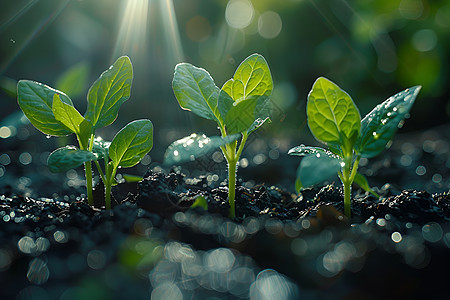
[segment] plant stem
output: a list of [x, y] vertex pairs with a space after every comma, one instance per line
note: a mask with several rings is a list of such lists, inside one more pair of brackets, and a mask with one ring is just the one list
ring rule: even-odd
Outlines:
[[229, 218], [234, 220], [235, 216], [235, 194], [236, 182], [237, 164], [238, 162], [248, 136], [248, 132], [242, 132], [242, 137], [241, 141], [237, 150], [236, 151], [237, 145], [237, 141], [231, 143], [227, 145], [223, 148], [221, 148], [224, 155], [227, 161], [228, 165], [228, 199], [230, 207], [229, 212]]
[[90, 161], [84, 163], [85, 167], [86, 185], [87, 190], [88, 204], [92, 206], [93, 205], [94, 205], [93, 193], [92, 174], [92, 170], [91, 163]]
[[343, 182], [344, 188], [344, 213], [349, 219], [351, 216], [351, 185], [350, 181], [346, 180]]
[[[94, 205], [93, 193], [92, 172], [92, 166], [90, 161], [84, 163], [85, 168], [86, 186], [87, 191], [88, 203], [90, 206]], [[93, 142], [94, 134], [90, 134], [90, 141], [83, 140], [79, 134], [77, 134], [77, 139], [81, 150], [86, 150], [91, 151], [93, 146]]]
[[105, 183], [105, 208], [108, 210], [112, 209], [111, 208], [111, 186], [113, 185], [109, 181]]
[[352, 163], [352, 156], [347, 154], [344, 158], [345, 165], [342, 171], [342, 175], [341, 179], [344, 187], [344, 213], [349, 219], [351, 216], [351, 186], [352, 182], [351, 178], [352, 174], [353, 173], [351, 169]]
[[235, 159], [231, 159], [233, 160], [228, 161], [228, 199], [230, 207], [229, 212], [229, 218], [234, 220], [235, 216], [235, 194], [236, 180], [237, 164], [237, 160]]
[[113, 162], [111, 162], [105, 165], [105, 177], [106, 179], [104, 183], [105, 187], [105, 207], [107, 210], [111, 209], [111, 189], [112, 185], [117, 169], [118, 168], [111, 163]]

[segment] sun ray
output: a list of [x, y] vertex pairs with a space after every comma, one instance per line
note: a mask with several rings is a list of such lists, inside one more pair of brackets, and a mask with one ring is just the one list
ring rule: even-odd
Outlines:
[[149, 8], [148, 0], [131, 0], [127, 1], [124, 1], [125, 9], [119, 11], [124, 11], [115, 46], [111, 59], [113, 60], [121, 55], [128, 55], [134, 58], [146, 54], [147, 34], [147, 19]]
[[180, 33], [179, 35], [178, 25], [172, 0], [160, 0], [161, 19], [163, 23], [164, 34], [165, 40], [165, 46], [166, 50], [169, 55], [169, 63], [174, 65], [184, 60], [184, 56], [183, 51], [181, 44]]
[[7, 28], [9, 25], [13, 23], [18, 19], [39, 1], [40, 0], [31, 0], [16, 13], [10, 18], [0, 26], [0, 32]]

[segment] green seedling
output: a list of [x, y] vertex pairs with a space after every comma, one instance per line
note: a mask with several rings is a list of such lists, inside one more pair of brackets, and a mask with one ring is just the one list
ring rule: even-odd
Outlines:
[[309, 128], [316, 139], [328, 146], [328, 150], [323, 148], [300, 145], [289, 150], [289, 154], [293, 155], [304, 156], [297, 171], [296, 188], [298, 192], [302, 187], [309, 186], [322, 182], [337, 173], [344, 187], [344, 214], [350, 218], [351, 212], [351, 186], [353, 182], [357, 183], [360, 187], [379, 197], [369, 186], [365, 177], [357, 171], [358, 165], [362, 157], [371, 158], [381, 153], [389, 144], [397, 129], [403, 125], [404, 119], [408, 117], [409, 112], [422, 86], [412, 87], [396, 94], [377, 106], [361, 120], [358, 109], [349, 95], [328, 79], [320, 77], [315, 82], [308, 96], [307, 107], [307, 116]]
[[[48, 136], [65, 136], [73, 133], [77, 136], [78, 147], [69, 145], [58, 149], [51, 153], [48, 159], [49, 169], [53, 172], [62, 172], [75, 168], [84, 164], [85, 168], [88, 202], [90, 206], [94, 204], [92, 185], [92, 167], [91, 162], [95, 163], [105, 187], [105, 204], [107, 209], [111, 209], [111, 186], [116, 183], [114, 179], [118, 168], [123, 167], [131, 167], [138, 163], [151, 149], [153, 144], [153, 126], [150, 120], [139, 120], [131, 122], [118, 132], [110, 143], [95, 137], [95, 130], [112, 124], [117, 117], [120, 106], [129, 98], [133, 74], [131, 62], [126, 56], [120, 58], [94, 82], [88, 92], [87, 98], [88, 106], [83, 117], [73, 105], [72, 100], [65, 94], [46, 85], [34, 81], [22, 80], [18, 82], [18, 103], [25, 115], [36, 128]], [[101, 167], [99, 160], [104, 160], [104, 172]]]
[[191, 111], [201, 117], [215, 121], [221, 133], [220, 137], [207, 137], [201, 134], [194, 134], [173, 143], [166, 152], [164, 160], [167, 165], [188, 161], [205, 154], [213, 149], [220, 148], [228, 164], [228, 199], [230, 207], [229, 214], [230, 218], [235, 218], [235, 193], [236, 175], [238, 162], [249, 134], [269, 120], [270, 108], [270, 98], [273, 87], [272, 79], [268, 65], [264, 57], [258, 54], [253, 54], [244, 60], [237, 69], [232, 79], [228, 80], [221, 89], [216, 86], [213, 79], [207, 71], [187, 63], [181, 63], [176, 66], [173, 81], [173, 90], [181, 108]]

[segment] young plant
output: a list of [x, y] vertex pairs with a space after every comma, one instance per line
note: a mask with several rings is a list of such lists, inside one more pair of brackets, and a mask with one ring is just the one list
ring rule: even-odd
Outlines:
[[164, 160], [167, 165], [174, 164], [194, 159], [209, 152], [211, 149], [220, 148], [228, 164], [228, 199], [230, 207], [229, 214], [230, 219], [235, 217], [235, 193], [236, 175], [238, 162], [249, 134], [269, 120], [270, 108], [270, 98], [273, 87], [272, 79], [268, 65], [264, 57], [258, 54], [253, 54], [246, 58], [238, 67], [232, 79], [228, 80], [221, 89], [216, 86], [213, 79], [207, 71], [187, 63], [181, 63], [176, 66], [173, 81], [173, 87], [174, 93], [182, 109], [189, 110], [201, 117], [215, 121], [221, 133], [221, 137], [213, 137], [209, 138], [200, 134], [194, 134], [173, 143], [166, 152]]
[[[77, 136], [78, 146], [68, 146], [60, 148], [51, 153], [48, 159], [49, 169], [53, 172], [63, 172], [84, 164], [85, 168], [88, 202], [90, 206], [94, 204], [92, 188], [92, 170], [91, 161], [95, 163], [105, 187], [105, 204], [107, 209], [111, 208], [110, 198], [111, 190], [116, 172], [119, 167], [130, 167], [138, 163], [152, 148], [152, 141], [153, 127], [150, 120], [139, 120], [130, 123], [117, 133], [112, 142], [106, 142], [99, 138], [95, 138], [95, 129], [110, 125], [117, 118], [119, 107], [129, 98], [133, 74], [131, 62], [126, 56], [120, 58], [96, 80], [89, 90], [87, 97], [88, 105], [83, 117], [73, 105], [72, 100], [65, 94], [46, 85], [34, 81], [22, 80], [18, 82], [18, 102], [21, 109], [33, 125], [40, 131], [49, 136], [65, 136], [73, 133]], [[100, 159], [104, 160], [104, 173], [99, 163]]]
[[364, 189], [378, 196], [369, 186], [365, 177], [356, 171], [361, 157], [370, 158], [381, 153], [389, 143], [398, 128], [401, 127], [413, 104], [422, 86], [412, 87], [396, 94], [377, 106], [361, 120], [359, 112], [351, 97], [330, 80], [320, 77], [315, 82], [308, 96], [307, 107], [307, 116], [309, 128], [316, 139], [327, 145], [329, 150], [318, 147], [312, 147], [301, 145], [288, 150], [290, 155], [307, 156], [302, 159], [297, 172], [296, 188], [298, 192], [304, 186], [310, 186], [322, 182], [337, 173], [344, 187], [344, 212], [346, 216], [351, 217], [351, 186], [354, 181]]

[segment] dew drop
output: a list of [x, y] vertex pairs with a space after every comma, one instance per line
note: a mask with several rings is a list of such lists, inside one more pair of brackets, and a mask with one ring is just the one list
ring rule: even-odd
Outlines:
[[179, 154], [178, 150], [176, 150], [173, 152], [174, 156], [178, 156]]

